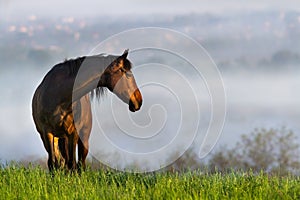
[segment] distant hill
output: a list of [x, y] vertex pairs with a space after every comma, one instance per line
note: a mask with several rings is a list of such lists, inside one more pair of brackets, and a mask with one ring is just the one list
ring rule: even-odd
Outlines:
[[186, 34], [200, 43], [210, 54], [220, 68], [226, 69], [247, 67], [254, 70], [257, 66], [268, 69], [272, 66], [277, 68], [294, 67], [299, 66], [300, 60], [300, 12], [289, 12], [285, 13], [277, 11], [261, 12], [256, 11], [252, 13], [232, 13], [224, 15], [208, 14], [194, 14], [174, 16], [141, 16], [138, 18], [129, 17], [125, 19], [121, 18], [108, 19], [104, 17], [88, 18], [58, 18], [54, 19], [42, 18], [36, 18], [26, 19], [19, 21], [6, 21], [0, 25], [0, 40], [1, 38], [0, 51], [1, 69], [5, 68], [5, 65], [17, 66], [20, 62], [29, 64], [36, 67], [42, 67], [55, 62], [63, 60], [68, 57], [74, 57], [86, 54], [100, 42], [112, 35], [125, 30], [133, 28], [151, 26], [168, 28], [176, 30]]

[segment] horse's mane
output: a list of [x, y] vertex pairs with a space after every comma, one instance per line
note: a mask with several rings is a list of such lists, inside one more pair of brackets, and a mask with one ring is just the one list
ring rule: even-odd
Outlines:
[[[106, 67], [117, 58], [119, 57], [117, 56], [110, 55], [104, 54], [100, 54], [98, 55], [92, 56], [88, 56], [78, 57], [74, 59], [65, 59], [64, 62], [60, 63], [53, 67], [53, 68], [58, 67], [63, 67], [65, 71], [66, 70], [68, 71], [68, 75], [70, 76], [74, 76], [76, 77], [80, 68], [86, 59], [90, 57], [94, 58], [98, 58], [106, 62], [102, 63], [105, 65], [102, 67]], [[102, 96], [106, 93], [107, 89], [104, 87], [98, 87], [93, 90], [92, 90], [90, 94], [92, 98], [92, 99], [96, 97], [99, 100], [101, 96]]]
[[[113, 61], [119, 57], [119, 56], [103, 54], [97, 54], [99, 55], [77, 57], [77, 58], [72, 59], [66, 59], [62, 62], [54, 66], [50, 72], [59, 69], [59, 68], [65, 71], [66, 71], [69, 76], [76, 77], [80, 68], [85, 61], [87, 59], [92, 58], [92, 60], [96, 60], [97, 64], [98, 65], [102, 65], [103, 70], [110, 65]], [[92, 98], [96, 97], [98, 99], [106, 93], [107, 89], [104, 87], [98, 87], [93, 90], [92, 90], [90, 94]], [[124, 67], [128, 70], [132, 69], [131, 68], [131, 63], [130, 61], [126, 59]]]
[[68, 70], [70, 76], [76, 76], [78, 72], [80, 67], [86, 58], [86, 56], [82, 56], [84, 57], [80, 57], [73, 59], [65, 59], [65, 61], [59, 64], [62, 65]]

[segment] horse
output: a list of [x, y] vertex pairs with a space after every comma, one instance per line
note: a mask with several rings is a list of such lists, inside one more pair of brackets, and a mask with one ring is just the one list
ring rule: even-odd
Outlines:
[[89, 144], [88, 140], [90, 135], [92, 124], [91, 104], [90, 101], [92, 97], [100, 98], [106, 89], [112, 92], [129, 106], [129, 110], [132, 112], [138, 111], [142, 105], [142, 95], [137, 85], [131, 70], [133, 64], [127, 59], [128, 49], [120, 56], [99, 54], [100, 55], [87, 56], [79, 57], [75, 59], [70, 59], [55, 65], [45, 76], [35, 91], [32, 101], [32, 115], [36, 128], [39, 133], [45, 148], [48, 154], [48, 168], [50, 172], [63, 166], [72, 171], [79, 167], [76, 166], [76, 147], [78, 144], [78, 166], [85, 168], [85, 162], [88, 152]]

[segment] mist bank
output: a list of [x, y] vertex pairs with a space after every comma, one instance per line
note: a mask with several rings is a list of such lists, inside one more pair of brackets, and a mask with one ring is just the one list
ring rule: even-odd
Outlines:
[[[298, 120], [300, 116], [299, 108], [300, 96], [298, 91], [300, 91], [300, 84], [299, 73], [289, 72], [278, 74], [251, 72], [222, 73], [222, 76], [226, 93], [227, 109], [225, 125], [219, 141], [217, 145], [232, 144], [238, 139], [240, 135], [249, 133], [256, 128], [264, 127], [267, 128], [279, 128], [282, 126], [292, 129], [299, 138], [300, 128]], [[31, 100], [35, 89], [38, 85], [47, 71], [43, 69], [37, 70], [25, 66], [20, 70], [12, 70], [0, 74], [0, 91], [3, 95], [0, 102], [0, 109], [3, 113], [0, 116], [0, 156], [1, 161], [12, 160], [19, 160], [25, 157], [34, 155], [38, 157], [45, 157], [46, 153], [39, 135], [35, 128], [32, 118], [31, 111]], [[149, 108], [155, 103], [161, 105], [156, 109], [152, 109], [150, 117], [159, 116], [156, 121], [164, 117], [170, 124], [164, 126], [164, 133], [171, 133], [161, 137], [169, 140], [176, 128], [172, 124], [172, 120], [176, 120], [180, 119], [180, 113], [174, 111], [173, 104], [177, 101], [169, 97], [167, 92], [165, 94], [163, 88], [146, 88], [142, 87], [141, 91], [145, 97], [145, 101]], [[119, 138], [114, 135], [120, 131], [113, 120], [106, 120], [107, 114], [102, 115], [111, 109], [111, 98], [114, 94], [108, 93], [100, 102], [96, 102], [98, 107], [98, 119], [108, 133], [115, 133], [110, 136]], [[197, 93], [197, 97], [201, 103], [199, 103], [201, 117], [199, 130], [205, 131], [211, 115], [210, 110], [202, 101], [209, 102], [209, 96], [205, 98], [205, 90], [199, 89], [203, 92]], [[148, 110], [146, 105], [144, 114], [138, 113], [132, 117], [138, 124], [143, 125], [149, 124]], [[154, 74], [157, 80], [161, 79], [167, 81], [174, 83], [174, 79], [158, 74]], [[139, 85], [146, 75], [136, 73], [137, 84]], [[127, 107], [122, 101], [118, 106], [126, 113]], [[125, 140], [123, 142], [116, 139], [122, 146], [128, 147]], [[91, 142], [96, 146], [102, 142], [95, 140]], [[184, 91], [177, 82], [177, 90]], [[185, 123], [194, 119], [184, 118]], [[156, 123], [159, 124], [164, 123], [163, 119]], [[159, 90], [160, 98], [153, 98], [157, 96]], [[158, 129], [154, 125], [153, 129]], [[140, 137], [142, 133], [137, 133]], [[161, 106], [165, 108], [162, 111]], [[193, 107], [187, 109], [193, 110]], [[185, 130], [189, 133], [189, 129]]]

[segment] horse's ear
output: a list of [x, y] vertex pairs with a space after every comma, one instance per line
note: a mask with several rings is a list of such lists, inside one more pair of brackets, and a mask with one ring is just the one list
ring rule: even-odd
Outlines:
[[119, 69], [124, 67], [124, 62], [126, 62], [126, 60], [128, 53], [128, 51], [130, 50], [126, 49], [123, 54], [116, 59], [111, 68], [113, 71], [117, 71]]
[[126, 49], [122, 55], [121, 57], [124, 59], [126, 59], [129, 51], [129, 49]]

